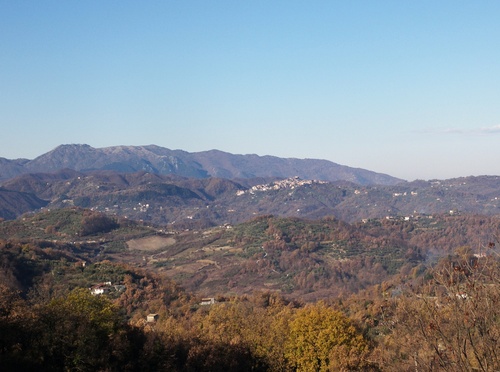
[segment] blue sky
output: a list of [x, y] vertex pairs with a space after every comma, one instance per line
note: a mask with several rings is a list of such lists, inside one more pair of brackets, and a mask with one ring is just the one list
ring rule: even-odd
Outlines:
[[33, 158], [61, 144], [86, 143], [95, 147], [151, 144], [193, 152], [214, 149], [240, 154], [273, 155], [283, 157], [327, 159], [340, 164], [368, 169], [409, 180], [458, 177], [483, 174], [500, 175], [500, 1], [292, 1], [28, 1], [0, 0], [0, 158]]

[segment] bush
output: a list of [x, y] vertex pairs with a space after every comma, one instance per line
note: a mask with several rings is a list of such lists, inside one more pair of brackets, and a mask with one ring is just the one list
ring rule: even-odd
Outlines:
[[90, 215], [83, 218], [81, 226], [79, 233], [80, 236], [94, 235], [100, 233], [106, 233], [119, 227], [119, 226], [115, 219], [102, 214], [94, 213]]

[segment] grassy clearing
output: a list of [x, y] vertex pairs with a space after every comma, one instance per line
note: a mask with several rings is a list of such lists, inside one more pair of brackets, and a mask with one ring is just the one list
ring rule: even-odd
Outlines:
[[155, 251], [160, 249], [166, 247], [170, 246], [176, 243], [175, 239], [171, 237], [151, 236], [142, 238], [129, 240], [126, 244], [130, 250], [149, 251]]

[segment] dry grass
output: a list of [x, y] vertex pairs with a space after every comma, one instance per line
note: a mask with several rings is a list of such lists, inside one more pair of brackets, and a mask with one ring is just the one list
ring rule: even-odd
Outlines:
[[134, 239], [127, 241], [127, 245], [130, 250], [149, 251], [155, 251], [160, 249], [166, 247], [170, 246], [176, 243], [175, 239], [171, 237], [152, 236], [150, 237], [146, 237], [138, 239]]

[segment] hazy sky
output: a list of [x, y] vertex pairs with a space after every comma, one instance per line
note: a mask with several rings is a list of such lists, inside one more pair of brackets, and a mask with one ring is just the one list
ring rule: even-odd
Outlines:
[[500, 1], [423, 0], [263, 1], [187, 1], [0, 0], [0, 158], [33, 158], [61, 144], [84, 143], [97, 147], [152, 144], [191, 152], [217, 149], [233, 153], [327, 159], [340, 164], [367, 169], [410, 180], [489, 174], [500, 175]]

